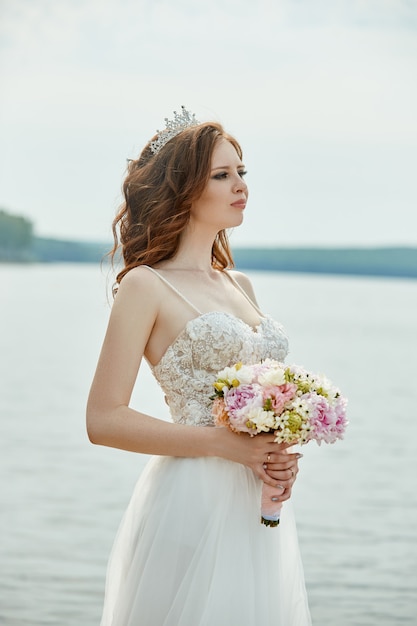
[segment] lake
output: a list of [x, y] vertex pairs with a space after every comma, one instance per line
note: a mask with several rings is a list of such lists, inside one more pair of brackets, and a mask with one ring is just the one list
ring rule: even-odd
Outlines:
[[[417, 451], [417, 281], [408, 280], [249, 272], [262, 308], [284, 324], [291, 343], [289, 360], [317, 372], [325, 372], [349, 399], [349, 427], [345, 440], [332, 446], [306, 445], [293, 498], [314, 626], [393, 626], [417, 623], [417, 496], [416, 489]], [[1, 505], [0, 528], [0, 624], [7, 626], [99, 626], [107, 560], [121, 516], [147, 457], [90, 445], [85, 432], [85, 404], [111, 306], [105, 289], [113, 280], [97, 265], [0, 265], [1, 293], [0, 324], [0, 436]], [[161, 394], [146, 365], [142, 366], [132, 405], [143, 411], [168, 420], [168, 413]]]

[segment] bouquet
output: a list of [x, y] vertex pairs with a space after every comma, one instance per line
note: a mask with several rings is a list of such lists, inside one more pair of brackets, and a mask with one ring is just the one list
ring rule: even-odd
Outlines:
[[[305, 444], [310, 441], [333, 443], [338, 439], [342, 439], [347, 425], [346, 412], [346, 400], [335, 386], [324, 376], [310, 373], [300, 366], [292, 365], [288, 366], [271, 358], [252, 365], [237, 363], [220, 371], [214, 384], [215, 394], [211, 397], [214, 401], [212, 410], [216, 425], [226, 425], [233, 431], [238, 433], [245, 432], [253, 436], [263, 432], [274, 432], [276, 443]], [[276, 488], [263, 484], [261, 512], [261, 522], [268, 526], [277, 526], [279, 522], [281, 503], [271, 502], [271, 496], [277, 493]]]

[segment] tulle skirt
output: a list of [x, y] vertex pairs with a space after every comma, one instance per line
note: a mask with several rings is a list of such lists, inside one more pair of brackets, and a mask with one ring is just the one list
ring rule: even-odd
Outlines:
[[153, 457], [146, 466], [137, 484], [117, 535], [108, 566], [102, 626], [307, 626], [311, 624], [294, 520], [290, 502], [284, 503], [279, 527], [270, 528], [260, 524], [261, 483], [246, 466], [217, 458], [191, 458]]

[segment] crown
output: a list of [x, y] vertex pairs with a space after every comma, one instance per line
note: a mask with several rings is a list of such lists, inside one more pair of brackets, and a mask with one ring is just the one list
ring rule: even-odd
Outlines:
[[195, 126], [199, 124], [198, 120], [196, 120], [195, 115], [187, 110], [182, 105], [180, 114], [174, 111], [174, 118], [172, 121], [165, 117], [166, 128], [162, 131], [157, 130], [157, 138], [150, 143], [150, 148], [153, 154], [158, 153], [165, 144], [178, 134], [187, 128]]

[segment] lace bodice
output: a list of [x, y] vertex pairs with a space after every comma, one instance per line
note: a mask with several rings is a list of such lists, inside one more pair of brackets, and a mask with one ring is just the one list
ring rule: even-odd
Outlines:
[[213, 421], [211, 413], [213, 386], [218, 371], [239, 361], [250, 364], [269, 357], [281, 361], [285, 359], [288, 349], [287, 339], [281, 326], [270, 317], [262, 317], [259, 325], [254, 329], [238, 318], [226, 312], [213, 311], [198, 316], [188, 322], [183, 330], [166, 351], [159, 363], [151, 368], [154, 375], [166, 396], [173, 421], [194, 425], [212, 425]]

